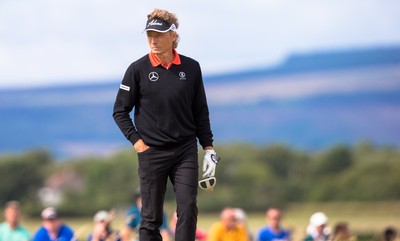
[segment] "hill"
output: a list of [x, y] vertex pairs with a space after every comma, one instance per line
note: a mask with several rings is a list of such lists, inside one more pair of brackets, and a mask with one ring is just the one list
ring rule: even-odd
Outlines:
[[[262, 145], [274, 142], [282, 142], [297, 148], [317, 149], [338, 143], [352, 144], [360, 140], [370, 140], [377, 144], [400, 145], [400, 125], [400, 47], [377, 48], [297, 54], [288, 57], [286, 61], [279, 66], [211, 76], [205, 74], [204, 78], [210, 109], [212, 123], [216, 144], [235, 142], [249, 142]], [[0, 153], [15, 152], [36, 148], [45, 148], [60, 158], [80, 155], [105, 154], [130, 146], [115, 125], [111, 115], [113, 103], [120, 81], [116, 79], [106, 84], [77, 85], [27, 89], [0, 90], [1, 135], [0, 142]]]

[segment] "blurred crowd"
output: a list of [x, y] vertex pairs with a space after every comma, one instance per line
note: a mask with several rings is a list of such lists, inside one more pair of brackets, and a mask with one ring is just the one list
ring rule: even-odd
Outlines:
[[[141, 219], [140, 215], [141, 203], [141, 198], [139, 194], [135, 194], [133, 205], [129, 209], [126, 214], [126, 221], [121, 229], [117, 230], [112, 228], [112, 223], [116, 215], [114, 210], [100, 210], [94, 214], [92, 229], [89, 235], [84, 239], [77, 234], [80, 232], [74, 230], [64, 222], [58, 211], [53, 207], [48, 207], [42, 210], [41, 215], [42, 223], [32, 235], [21, 223], [21, 209], [18, 201], [11, 201], [7, 202], [4, 208], [4, 222], [0, 224], [0, 241], [78, 241], [78, 236], [80, 241], [138, 241], [138, 230]], [[209, 230], [202, 230], [198, 229], [195, 236], [196, 241], [358, 241], [357, 236], [352, 233], [348, 222], [336, 222], [332, 228], [328, 224], [328, 216], [323, 212], [316, 212], [311, 215], [309, 219], [309, 223], [304, 233], [302, 240], [294, 240], [293, 235], [293, 230], [281, 226], [283, 215], [282, 210], [275, 208], [268, 209], [265, 214], [266, 222], [264, 226], [255, 232], [249, 229], [247, 216], [244, 210], [240, 208], [226, 207], [221, 211], [219, 220], [211, 225]], [[160, 229], [160, 233], [163, 241], [173, 241], [176, 223], [178, 217], [175, 211], [169, 219], [167, 215], [164, 215], [164, 220]], [[374, 239], [374, 241], [393, 241], [397, 240], [397, 232], [395, 228], [389, 226], [383, 230], [379, 238]]]

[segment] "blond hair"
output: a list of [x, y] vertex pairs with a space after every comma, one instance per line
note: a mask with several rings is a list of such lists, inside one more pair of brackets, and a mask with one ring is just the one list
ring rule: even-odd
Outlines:
[[[174, 14], [162, 9], [159, 9], [155, 8], [152, 12], [147, 15], [148, 20], [151, 19], [160, 19], [166, 22], [170, 25], [174, 24], [176, 27], [177, 29], [179, 26], [179, 22], [175, 14]], [[176, 39], [173, 43], [173, 47], [174, 49], [177, 48], [178, 44], [180, 38], [178, 33], [176, 33]]]

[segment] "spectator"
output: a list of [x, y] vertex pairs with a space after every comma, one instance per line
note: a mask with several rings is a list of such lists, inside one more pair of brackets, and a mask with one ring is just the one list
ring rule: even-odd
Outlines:
[[70, 227], [63, 223], [57, 210], [52, 207], [48, 207], [43, 210], [41, 214], [42, 220], [42, 225], [36, 232], [34, 236], [33, 241], [55, 241], [53, 240], [62, 241], [70, 241], [75, 240], [73, 231]]
[[108, 212], [104, 210], [101, 210], [96, 213], [93, 220], [94, 220], [94, 227], [93, 232], [89, 235], [88, 240], [89, 241], [121, 241], [121, 236], [120, 238], [119, 233], [111, 228], [111, 222], [114, 218], [114, 216], [113, 212]]
[[10, 201], [6, 203], [4, 211], [5, 222], [3, 222], [0, 226], [0, 241], [26, 241], [30, 240], [30, 235], [28, 231], [20, 224], [21, 211], [20, 210], [20, 205], [18, 201]]
[[330, 230], [327, 226], [328, 221], [328, 217], [322, 212], [315, 212], [310, 218], [310, 223], [307, 229], [307, 235], [304, 239], [304, 241], [324, 241], [328, 240], [330, 234]]
[[268, 225], [260, 230], [258, 233], [258, 241], [290, 241], [291, 239], [291, 233], [287, 230], [282, 228], [281, 226], [282, 216], [282, 211], [276, 208], [271, 208], [267, 210], [266, 215], [266, 220]]
[[392, 227], [387, 227], [384, 231], [382, 236], [382, 241], [392, 241], [396, 240], [397, 233], [395, 229]]
[[333, 231], [331, 240], [334, 241], [352, 241], [356, 240], [356, 237], [352, 235], [349, 229], [348, 224], [349, 223], [344, 222], [340, 222], [336, 224]]
[[[127, 213], [126, 225], [125, 226], [122, 230], [121, 237], [122, 235], [123, 240], [130, 240], [130, 236], [131, 237], [133, 233], [137, 241], [138, 239], [138, 229], [142, 219], [141, 216], [142, 203], [142, 199], [139, 191], [134, 194], [134, 203], [129, 209]], [[162, 237], [162, 240], [167, 241], [171, 239], [171, 237], [167, 221], [167, 217], [165, 213], [163, 213], [163, 223], [160, 228], [160, 233]]]
[[250, 241], [247, 231], [243, 225], [239, 223], [235, 214], [235, 210], [232, 208], [226, 208], [221, 212], [220, 221], [215, 223], [211, 226], [210, 231], [208, 235], [208, 241]]
[[235, 215], [238, 221], [238, 223], [242, 225], [246, 230], [248, 234], [249, 238], [249, 240], [254, 240], [253, 236], [248, 226], [247, 220], [247, 216], [244, 210], [240, 208], [234, 208]]

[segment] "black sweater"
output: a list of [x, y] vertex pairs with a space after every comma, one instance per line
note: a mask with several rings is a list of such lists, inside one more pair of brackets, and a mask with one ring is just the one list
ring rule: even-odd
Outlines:
[[[152, 66], [148, 54], [133, 63], [128, 67], [117, 95], [114, 106], [113, 115], [115, 121], [127, 139], [133, 144], [141, 137], [148, 146], [163, 147], [176, 146], [187, 141], [193, 140], [197, 137], [203, 148], [207, 146], [212, 146], [213, 142], [213, 137], [210, 126], [208, 107], [205, 94], [200, 66], [198, 62], [180, 54], [181, 65], [172, 65], [168, 70], [160, 65], [155, 67]], [[135, 108], [134, 115], [134, 125], [129, 113]]]

